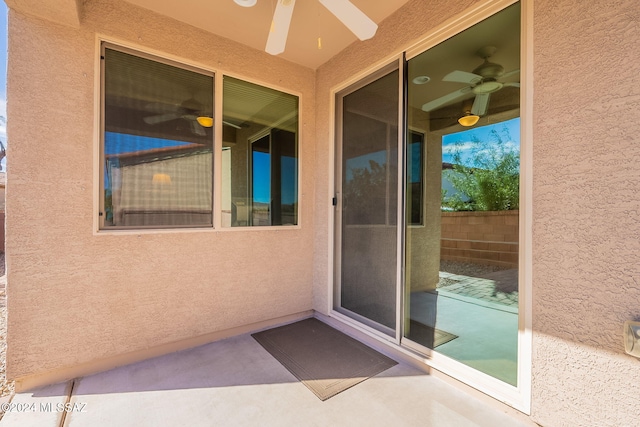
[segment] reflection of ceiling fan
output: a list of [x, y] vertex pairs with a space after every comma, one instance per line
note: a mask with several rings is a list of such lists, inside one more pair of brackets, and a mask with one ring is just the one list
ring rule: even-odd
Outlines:
[[[361, 40], [367, 40], [374, 36], [377, 30], [377, 24], [368, 17], [359, 9], [348, 0], [317, 0], [334, 15], [351, 31]], [[275, 10], [272, 23], [265, 50], [269, 54], [276, 55], [284, 51], [286, 43], [293, 11], [296, 0], [277, 0], [277, 4]], [[235, 0], [236, 3], [242, 6], [249, 7], [255, 5], [256, 0]]]
[[477, 51], [476, 54], [485, 60], [483, 63], [474, 69], [471, 73], [457, 70], [446, 75], [442, 81], [462, 83], [468, 85], [460, 89], [449, 94], [426, 103], [422, 106], [422, 110], [428, 112], [443, 106], [448, 103], [462, 97], [471, 92], [475, 93], [475, 99], [470, 111], [472, 115], [482, 116], [487, 113], [490, 95], [504, 87], [512, 86], [517, 88], [521, 85], [517, 82], [501, 82], [500, 80], [519, 73], [519, 69], [504, 73], [504, 67], [495, 63], [489, 62], [489, 58], [496, 52], [497, 48], [492, 46], [487, 46]]
[[159, 103], [150, 104], [146, 109], [160, 114], [144, 117], [143, 120], [146, 123], [152, 125], [163, 123], [174, 120], [181, 119], [188, 122], [190, 131], [194, 134], [200, 136], [207, 136], [204, 127], [212, 127], [213, 121], [210, 116], [206, 114], [202, 111], [203, 105], [193, 98], [186, 100], [179, 105], [171, 105]]

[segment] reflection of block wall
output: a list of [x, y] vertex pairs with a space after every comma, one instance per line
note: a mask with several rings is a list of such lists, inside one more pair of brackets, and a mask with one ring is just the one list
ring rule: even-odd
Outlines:
[[500, 211], [496, 212], [442, 212], [441, 259], [447, 260], [476, 263], [480, 264], [502, 266], [508, 268], [518, 268], [518, 225], [519, 211]]

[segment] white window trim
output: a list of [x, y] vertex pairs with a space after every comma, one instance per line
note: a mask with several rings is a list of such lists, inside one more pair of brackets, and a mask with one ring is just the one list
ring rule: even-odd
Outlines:
[[[301, 148], [304, 135], [303, 116], [304, 106], [302, 93], [297, 91], [220, 68], [213, 68], [205, 64], [156, 50], [122, 39], [99, 33], [95, 35], [94, 76], [94, 96], [93, 177], [93, 221], [92, 232], [94, 236], [192, 233], [245, 232], [257, 232], [299, 230], [303, 227], [304, 214], [302, 215], [305, 203], [303, 199], [303, 167], [305, 154]], [[124, 51], [129, 51], [135, 55], [161, 61], [198, 72], [214, 74], [214, 123], [222, 123], [223, 107], [223, 77], [228, 76], [298, 97], [298, 164], [297, 177], [298, 216], [296, 225], [222, 227], [221, 210], [217, 207], [221, 206], [222, 174], [222, 156], [217, 154], [222, 151], [222, 126], [214, 126], [214, 150], [212, 170], [213, 180], [213, 226], [137, 228], [102, 228], [100, 216], [102, 192], [102, 160], [101, 156], [104, 131], [104, 121], [102, 103], [103, 90], [102, 86], [103, 64], [101, 57], [103, 43]]]

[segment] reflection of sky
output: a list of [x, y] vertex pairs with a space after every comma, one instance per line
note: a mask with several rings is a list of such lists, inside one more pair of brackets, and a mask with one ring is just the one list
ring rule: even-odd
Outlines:
[[[271, 182], [270, 159], [270, 154], [258, 151], [253, 151], [253, 196], [254, 202], [263, 203], [269, 203], [271, 200]], [[282, 204], [294, 204], [297, 200], [297, 177], [296, 173], [297, 163], [297, 159], [289, 156], [283, 156], [281, 159], [281, 192]]]
[[421, 156], [422, 144], [418, 142], [416, 143], [412, 143], [409, 145], [407, 162], [408, 172], [408, 183], [416, 183], [420, 182], [422, 174], [421, 167]]
[[[190, 143], [181, 141], [171, 140], [126, 134], [110, 132], [105, 132], [105, 155], [122, 154], [155, 149], [190, 145]], [[105, 188], [110, 189], [110, 183], [108, 171], [104, 176], [105, 180]]]
[[346, 171], [345, 182], [350, 182], [353, 178], [353, 171], [357, 169], [367, 169], [371, 171], [370, 161], [373, 161], [382, 166], [386, 164], [386, 150], [382, 150], [376, 152], [370, 153], [352, 158], [346, 159]]
[[263, 203], [269, 203], [271, 198], [270, 195], [270, 154], [258, 151], [253, 151], [253, 194], [254, 202]]
[[482, 143], [487, 148], [496, 145], [496, 137], [491, 132], [495, 130], [501, 138], [506, 149], [519, 152], [520, 148], [520, 118], [516, 118], [503, 122], [474, 128], [461, 132], [445, 135], [442, 139], [442, 150], [443, 162], [453, 163], [453, 154], [456, 150], [460, 150], [463, 163], [467, 163], [470, 159], [471, 150], [477, 145], [473, 142], [475, 138]]
[[110, 132], [105, 132], [105, 155], [121, 154], [154, 149], [190, 145], [190, 143], [181, 141], [171, 140], [126, 134]]

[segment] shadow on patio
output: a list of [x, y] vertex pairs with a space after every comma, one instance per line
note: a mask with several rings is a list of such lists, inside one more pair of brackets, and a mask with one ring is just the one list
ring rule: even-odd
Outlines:
[[[518, 426], [523, 424], [446, 383], [401, 362], [397, 365], [323, 402], [314, 395], [250, 336], [245, 334], [192, 349], [155, 358], [75, 380], [70, 384], [60, 384], [16, 395], [12, 405], [32, 405], [33, 411], [7, 413], [0, 425], [77, 426], [171, 426], [175, 425], [206, 426], [218, 425], [231, 426], [358, 426]], [[55, 410], [66, 403], [70, 412], [64, 414]]]

